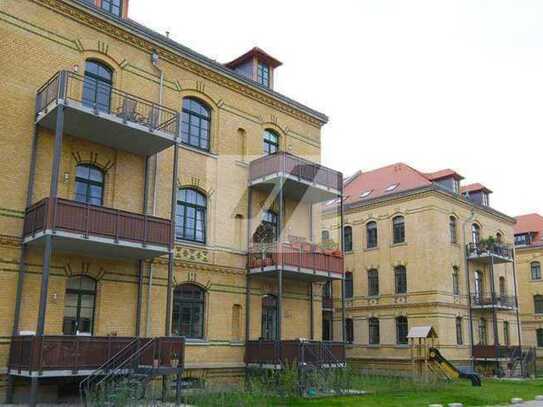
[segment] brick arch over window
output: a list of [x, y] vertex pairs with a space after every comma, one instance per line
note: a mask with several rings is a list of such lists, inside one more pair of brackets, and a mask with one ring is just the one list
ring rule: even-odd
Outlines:
[[176, 239], [192, 241], [199, 243], [206, 243], [207, 217], [207, 211], [208, 203], [207, 196], [195, 188], [179, 188], [177, 195], [176, 217], [175, 221]]
[[202, 287], [192, 283], [184, 283], [175, 287], [173, 297], [172, 328], [173, 334], [179, 336], [184, 336], [190, 338], [204, 338], [204, 320], [205, 316], [204, 311], [206, 290]]

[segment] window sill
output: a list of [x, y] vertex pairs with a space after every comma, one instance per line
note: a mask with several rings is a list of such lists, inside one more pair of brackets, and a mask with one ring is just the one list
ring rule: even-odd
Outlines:
[[180, 239], [176, 238], [175, 240], [175, 244], [181, 245], [194, 247], [199, 248], [206, 248], [207, 246], [207, 244], [193, 241]]
[[410, 348], [409, 344], [397, 344], [396, 343], [395, 348], [402, 349], [408, 349]]
[[379, 248], [377, 245], [376, 247], [368, 248], [364, 248], [364, 252], [377, 251], [379, 250]]
[[370, 348], [380, 348], [381, 346], [381, 344], [368, 344], [367, 346]]
[[407, 246], [407, 242], [403, 241], [405, 242], [391, 243], [390, 247], [392, 248], [395, 247]]
[[237, 160], [235, 161], [236, 165], [246, 168], [249, 166], [249, 163], [245, 161], [241, 160]]
[[185, 341], [186, 343], [193, 344], [208, 344], [208, 342], [207, 338], [186, 338]]

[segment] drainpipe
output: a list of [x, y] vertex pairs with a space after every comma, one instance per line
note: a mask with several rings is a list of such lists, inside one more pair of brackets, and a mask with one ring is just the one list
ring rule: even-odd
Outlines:
[[465, 273], [466, 285], [468, 292], [468, 298], [469, 324], [470, 338], [471, 368], [474, 369], [474, 360], [473, 353], [474, 339], [473, 328], [472, 313], [471, 294], [469, 274], [469, 264], [468, 255], [466, 249], [467, 242], [466, 241], [466, 225], [473, 222], [475, 216], [475, 212], [472, 206], [470, 216], [467, 220], [463, 222], [462, 229], [462, 235], [463, 237], [462, 242], [464, 246], [465, 266]]
[[[151, 316], [152, 308], [152, 297], [153, 275], [153, 265], [149, 263], [148, 280], [148, 288], [146, 310], [146, 337], [152, 337], [152, 320]], [[152, 215], [156, 215], [156, 209], [158, 182], [159, 154], [157, 153], [152, 158], [154, 170], [153, 191], [153, 196]], [[160, 73], [159, 94], [159, 105], [163, 105], [163, 96], [164, 74], [163, 70], [158, 66], [159, 58], [157, 51], [153, 50], [151, 57], [151, 62], [154, 68]]]

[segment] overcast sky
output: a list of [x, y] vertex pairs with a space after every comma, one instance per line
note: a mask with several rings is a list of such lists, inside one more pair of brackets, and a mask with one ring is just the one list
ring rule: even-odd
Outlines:
[[227, 62], [254, 46], [259, 46], [284, 63], [276, 72], [276, 90], [328, 115], [331, 121], [323, 128], [323, 163], [349, 175], [359, 169], [363, 171], [402, 161], [422, 171], [432, 171], [449, 167], [465, 176], [465, 182], [481, 182], [494, 191], [491, 202], [494, 207], [511, 215], [543, 211], [543, 121], [543, 1], [508, 0], [338, 0], [334, 2], [315, 0], [275, 0], [271, 2], [242, 0], [219, 1], [203, 0], [131, 0], [130, 17], [160, 32], [170, 31], [172, 39], [221, 62]]

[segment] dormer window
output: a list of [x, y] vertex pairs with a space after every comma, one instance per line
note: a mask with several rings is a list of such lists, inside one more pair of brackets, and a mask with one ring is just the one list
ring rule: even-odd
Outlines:
[[369, 191], [365, 191], [360, 194], [360, 198], [366, 198], [374, 191], [372, 190], [367, 190]]
[[246, 53], [225, 65], [225, 66], [238, 74], [254, 81], [261, 86], [268, 88], [273, 88], [274, 78], [274, 70], [282, 63], [259, 48], [255, 47]]
[[483, 192], [481, 198], [481, 202], [483, 206], [489, 206], [489, 198], [487, 193]]
[[122, 17], [122, 4], [123, 0], [102, 0], [101, 4], [101, 8], [110, 13], [118, 17]]
[[262, 85], [268, 87], [270, 87], [270, 68], [267, 64], [259, 62], [257, 66], [257, 82]]
[[399, 185], [398, 183], [390, 185], [385, 189], [385, 192], [391, 192], [395, 190]]

